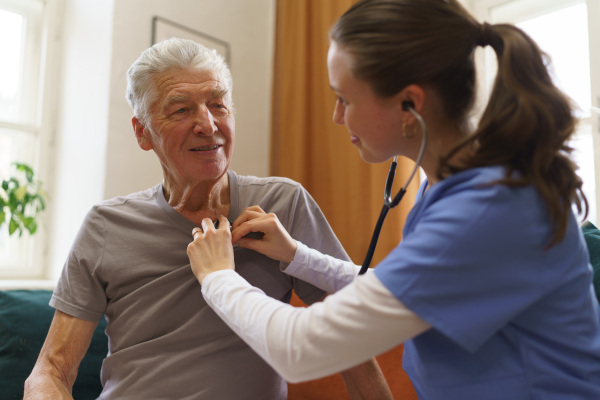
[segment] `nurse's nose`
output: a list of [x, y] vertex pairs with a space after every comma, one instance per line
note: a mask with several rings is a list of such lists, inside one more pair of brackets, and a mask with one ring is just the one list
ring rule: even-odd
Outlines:
[[345, 108], [341, 101], [337, 98], [336, 103], [334, 108], [333, 117], [333, 122], [340, 125], [345, 125], [345, 120], [344, 116], [345, 112]]

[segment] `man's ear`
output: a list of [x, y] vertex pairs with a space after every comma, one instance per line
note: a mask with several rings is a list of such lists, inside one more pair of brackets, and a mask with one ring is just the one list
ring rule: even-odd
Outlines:
[[146, 151], [152, 150], [152, 143], [150, 139], [148, 130], [137, 117], [133, 116], [132, 119], [132, 124], [137, 141], [140, 148]]

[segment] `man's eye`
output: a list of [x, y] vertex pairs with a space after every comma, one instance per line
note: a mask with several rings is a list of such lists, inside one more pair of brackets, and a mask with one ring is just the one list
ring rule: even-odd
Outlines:
[[343, 97], [337, 96], [337, 99], [340, 104], [344, 106], [346, 105], [346, 101], [342, 98]]
[[188, 110], [185, 108], [181, 108], [175, 111], [177, 112], [174, 113], [178, 113], [180, 114], [185, 112]]
[[227, 106], [223, 103], [213, 103], [212, 106], [211, 106], [215, 113], [219, 113], [219, 115], [229, 113], [229, 110]]

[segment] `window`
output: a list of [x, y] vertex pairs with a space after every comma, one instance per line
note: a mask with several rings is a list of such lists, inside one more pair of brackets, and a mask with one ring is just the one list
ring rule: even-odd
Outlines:
[[[600, 199], [594, 165], [600, 161], [600, 153], [594, 150], [595, 140], [592, 134], [594, 130], [593, 119], [598, 110], [592, 104], [592, 78], [590, 36], [590, 30], [588, 26], [588, 8], [585, 0], [547, 0], [543, 1], [531, 0], [476, 0], [474, 4], [477, 14], [481, 19], [494, 23], [510, 22], [516, 25], [529, 34], [550, 57], [552, 62], [552, 76], [556, 85], [575, 101], [579, 109], [576, 114], [579, 119], [577, 131], [571, 143], [574, 148], [574, 158], [579, 167], [578, 172], [584, 183], [583, 189], [589, 203], [588, 219], [598, 226], [598, 205]], [[488, 85], [495, 74], [497, 62], [491, 50], [486, 50], [487, 54], [486, 65]]]
[[[0, 66], [0, 175], [4, 180], [9, 176], [11, 163], [16, 161], [26, 163], [34, 167], [38, 165], [38, 155], [40, 131], [40, 91], [42, 55], [43, 23], [42, 19], [44, 4], [41, 0], [0, 0], [0, 51], [2, 55]], [[26, 234], [19, 238], [9, 237], [6, 223], [0, 231], [0, 277], [31, 277], [39, 274], [39, 270], [34, 267], [34, 243], [37, 237], [30, 237]]]

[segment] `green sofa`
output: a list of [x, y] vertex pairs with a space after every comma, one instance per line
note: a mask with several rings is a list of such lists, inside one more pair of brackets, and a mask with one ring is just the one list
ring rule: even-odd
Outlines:
[[593, 268], [593, 283], [595, 290], [596, 296], [600, 302], [600, 230], [590, 222], [585, 222], [582, 226], [582, 230], [585, 238], [590, 256], [590, 260]]
[[[24, 382], [32, 370], [44, 341], [55, 310], [48, 305], [52, 292], [47, 290], [8, 290], [0, 292], [0, 400], [21, 400], [23, 396]], [[102, 389], [100, 379], [100, 372], [102, 361], [106, 356], [108, 351], [108, 341], [105, 334], [106, 322], [103, 317], [96, 329], [89, 349], [81, 364], [73, 390], [74, 399], [78, 400], [97, 399]]]

